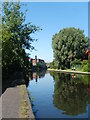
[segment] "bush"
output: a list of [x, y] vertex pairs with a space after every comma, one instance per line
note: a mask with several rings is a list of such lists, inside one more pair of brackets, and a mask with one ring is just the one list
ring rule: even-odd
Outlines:
[[82, 69], [83, 73], [84, 72], [88, 71], [88, 65], [84, 65]]
[[36, 67], [39, 68], [40, 67], [40, 63], [38, 62], [37, 61]]
[[82, 71], [85, 72], [90, 72], [90, 60], [84, 60], [82, 63]]
[[72, 61], [71, 64], [72, 66], [81, 65], [81, 59], [76, 59]]
[[41, 70], [41, 66], [39, 62], [36, 64], [36, 70]]
[[62, 64], [61, 66], [61, 70], [64, 70], [65, 68]]
[[57, 69], [58, 68], [58, 64], [57, 61], [54, 61], [50, 63], [50, 68], [53, 69]]
[[83, 60], [82, 65], [83, 68], [87, 63], [88, 65], [88, 61], [87, 60]]
[[54, 68], [54, 61], [50, 63], [50, 68]]
[[29, 69], [33, 68], [32, 67], [32, 62], [30, 60], [29, 65]]

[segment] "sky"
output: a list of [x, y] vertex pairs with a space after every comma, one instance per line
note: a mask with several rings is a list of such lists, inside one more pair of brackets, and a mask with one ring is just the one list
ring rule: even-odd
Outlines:
[[[35, 26], [41, 26], [39, 27], [43, 30], [35, 33], [35, 34], [32, 35], [32, 37], [38, 39], [38, 41], [37, 41], [32, 44], [36, 49], [36, 52], [35, 50], [30, 53], [31, 54], [30, 57], [33, 58], [34, 58], [36, 54], [38, 58], [43, 59], [46, 61], [44, 62], [49, 62], [53, 61], [53, 55], [52, 42], [52, 38], [54, 34], [59, 32], [61, 29], [66, 28], [72, 27], [79, 28], [84, 31], [85, 36], [88, 36], [88, 2], [28, 2], [24, 4], [26, 4], [26, 8], [23, 6], [22, 10], [24, 11], [27, 7], [28, 10], [26, 16], [26, 21], [27, 23], [30, 22], [33, 24], [37, 25]], [[28, 52], [30, 51], [25, 51]]]

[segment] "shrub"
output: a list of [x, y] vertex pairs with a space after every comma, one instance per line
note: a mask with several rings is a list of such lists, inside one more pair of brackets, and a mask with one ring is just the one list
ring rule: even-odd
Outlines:
[[83, 66], [82, 71], [84, 72], [88, 71], [88, 65], [87, 64]]
[[81, 59], [76, 59], [72, 61], [71, 64], [72, 66], [81, 65]]
[[53, 69], [57, 69], [58, 67], [58, 62], [56, 61], [54, 61], [50, 63], [50, 68]]
[[54, 68], [54, 61], [50, 63], [50, 68]]
[[41, 70], [42, 67], [41, 66], [39, 62], [37, 62], [36, 66], [36, 70]]
[[90, 60], [84, 60], [82, 63], [82, 71], [86, 72], [90, 72]]
[[88, 61], [87, 60], [83, 60], [82, 65], [83, 68], [87, 63], [88, 65]]
[[62, 64], [61, 66], [61, 70], [64, 70], [65, 68]]
[[32, 62], [30, 60], [29, 65], [29, 69], [33, 68], [32, 67]]

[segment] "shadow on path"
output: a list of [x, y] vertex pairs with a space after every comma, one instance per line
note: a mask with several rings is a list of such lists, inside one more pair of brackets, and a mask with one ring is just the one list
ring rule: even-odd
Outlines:
[[[29, 81], [28, 75], [23, 75], [23, 73], [21, 72], [16, 72], [15, 74], [14, 72], [14, 76], [13, 74], [10, 80], [6, 85], [3, 90], [3, 92], [1, 96], [2, 100], [2, 118], [18, 118], [20, 117], [19, 113], [20, 115], [20, 109], [22, 97], [21, 92], [21, 85], [26, 85], [30, 82]], [[5, 84], [5, 83], [6, 82], [2, 83]]]
[[12, 75], [11, 75], [10, 79], [6, 79], [2, 80], [2, 95], [6, 90], [7, 88], [14, 87], [18, 86], [26, 84], [24, 85], [28, 86], [29, 80], [29, 79], [28, 75], [23, 75], [23, 72], [16, 72]]

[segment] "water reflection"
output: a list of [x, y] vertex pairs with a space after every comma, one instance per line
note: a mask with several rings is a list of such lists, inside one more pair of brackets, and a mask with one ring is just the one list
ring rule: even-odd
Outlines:
[[63, 114], [65, 114], [74, 116], [88, 112], [87, 111], [88, 100], [89, 100], [88, 97], [88, 90], [90, 90], [90, 87], [88, 81], [88, 76], [85, 76], [85, 79], [83, 75], [82, 76], [71, 74], [73, 75], [60, 73], [55, 72], [57, 73], [53, 72], [50, 72], [50, 75], [53, 76], [54, 82], [55, 80], [54, 89], [53, 100], [53, 104], [59, 109], [63, 111]]
[[29, 80], [31, 80], [35, 79], [35, 80], [37, 83], [39, 78], [43, 78], [45, 76], [46, 70], [41, 70], [43, 71], [31, 71], [29, 74]]
[[[47, 71], [42, 71], [40, 72], [30, 72], [29, 84], [27, 88], [29, 92], [31, 98], [33, 97], [33, 112], [35, 113], [35, 117], [38, 118], [87, 118], [88, 116], [88, 108], [90, 101], [90, 85], [89, 76], [85, 75], [73, 74], [69, 74], [57, 72], [51, 72], [47, 74], [44, 73]], [[38, 84], [35, 83], [38, 82]], [[89, 94], [89, 98], [88, 96]]]

